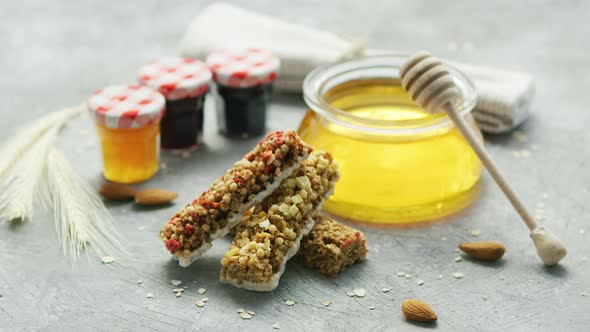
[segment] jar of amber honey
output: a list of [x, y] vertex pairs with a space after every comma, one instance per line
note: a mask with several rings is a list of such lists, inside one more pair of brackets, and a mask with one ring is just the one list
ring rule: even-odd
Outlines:
[[[335, 194], [325, 203], [325, 210], [333, 215], [364, 222], [387, 224], [404, 224], [438, 219], [463, 209], [477, 197], [481, 166], [480, 161], [456, 128], [445, 114], [432, 115], [419, 107], [406, 95], [400, 84], [399, 69], [407, 57], [402, 55], [384, 55], [355, 59], [316, 69], [304, 81], [304, 96], [309, 109], [299, 128], [299, 133], [304, 140], [318, 150], [330, 151], [341, 166], [341, 178], [335, 189]], [[451, 68], [453, 76], [462, 94], [461, 102], [456, 106], [469, 121], [476, 132], [480, 133], [470, 115], [476, 101], [475, 89], [471, 81], [458, 70]]]
[[134, 183], [144, 181], [150, 178], [157, 172], [159, 165], [159, 143], [160, 121], [165, 111], [165, 99], [160, 93], [148, 87], [137, 85], [116, 85], [99, 90], [90, 97], [87, 104], [95, 121], [101, 145], [104, 173], [104, 177], [109, 181], [121, 183]]
[[145, 64], [140, 69], [138, 77], [139, 82], [160, 92], [166, 99], [166, 113], [161, 122], [161, 147], [166, 150], [182, 152], [196, 149], [201, 142], [203, 132], [204, 106], [205, 96], [208, 90], [212, 75], [211, 72], [205, 64], [195, 59], [168, 57]]

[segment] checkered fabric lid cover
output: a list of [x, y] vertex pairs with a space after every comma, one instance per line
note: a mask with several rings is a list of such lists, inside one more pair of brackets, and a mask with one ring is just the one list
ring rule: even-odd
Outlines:
[[205, 94], [208, 90], [212, 75], [208, 67], [201, 61], [193, 59], [174, 57], [170, 57], [147, 63], [140, 68], [138, 79], [140, 83], [148, 86], [159, 91], [167, 100], [174, 100], [195, 97]]
[[280, 66], [280, 61], [278, 57], [272, 53], [263, 50], [255, 49], [243, 49], [241, 50], [222, 50], [213, 52], [207, 57], [206, 62], [211, 69], [214, 78], [217, 83], [226, 86], [242, 88], [252, 87], [269, 83], [275, 80]]
[[127, 129], [132, 128], [140, 128], [160, 120], [164, 114], [165, 110], [165, 99], [163, 95], [149, 87], [138, 85], [113, 85], [97, 91], [88, 99], [87, 104], [97, 123], [106, 127], [111, 128]]

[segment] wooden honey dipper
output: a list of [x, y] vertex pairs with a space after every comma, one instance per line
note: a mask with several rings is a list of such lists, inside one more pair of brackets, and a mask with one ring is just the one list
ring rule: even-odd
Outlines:
[[513, 190], [499, 170], [481, 142], [468, 124], [455, 107], [455, 103], [461, 94], [446, 66], [437, 58], [426, 52], [422, 51], [410, 56], [400, 70], [400, 75], [402, 87], [417, 104], [432, 114], [445, 111], [473, 149], [520, 216], [531, 232], [530, 236], [536, 247], [539, 256], [545, 265], [554, 265], [567, 255], [567, 251], [562, 241], [546, 228], [537, 224], [533, 217]]

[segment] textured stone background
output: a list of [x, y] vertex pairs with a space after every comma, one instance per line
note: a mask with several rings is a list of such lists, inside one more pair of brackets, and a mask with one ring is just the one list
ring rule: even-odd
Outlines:
[[[589, 119], [590, 63], [587, 52], [590, 44], [589, 2], [579, 1], [505, 1], [485, 2], [463, 1], [285, 1], [258, 0], [237, 2], [246, 7], [304, 24], [368, 37], [370, 47], [411, 51], [424, 48], [448, 58], [527, 71], [535, 75], [537, 90], [533, 117], [520, 129], [530, 138], [526, 144], [507, 136], [488, 137], [489, 149], [529, 206], [545, 203], [546, 223], [569, 244], [570, 253], [561, 266], [549, 270], [540, 264], [522, 223], [488, 176], [484, 175], [482, 196], [474, 206], [442, 223], [407, 229], [383, 229], [364, 227], [370, 243], [369, 260], [332, 280], [304, 268], [296, 261], [290, 263], [278, 289], [270, 294], [257, 294], [218, 284], [219, 261], [228, 243], [218, 242], [206, 257], [186, 270], [170, 261], [156, 235], [162, 223], [183, 203], [194, 197], [255, 142], [230, 142], [216, 134], [212, 112], [207, 112], [206, 146], [188, 160], [166, 157], [167, 169], [144, 186], [165, 187], [180, 192], [177, 206], [153, 210], [138, 209], [126, 204], [108, 206], [137, 261], [126, 267], [104, 265], [93, 253], [79, 260], [75, 271], [61, 255], [50, 214], [39, 212], [33, 222], [0, 227], [0, 330], [157, 330], [219, 330], [270, 331], [276, 322], [286, 331], [345, 331], [420, 330], [424, 328], [405, 321], [398, 307], [403, 299], [414, 296], [430, 302], [441, 317], [434, 330], [587, 331], [590, 320], [590, 281], [590, 228], [587, 204], [590, 176], [587, 167], [590, 149]], [[4, 1], [0, 3], [0, 140], [9, 136], [16, 126], [51, 111], [81, 102], [92, 91], [111, 83], [133, 81], [138, 66], [147, 60], [174, 53], [186, 24], [211, 1], [135, 1], [98, 2], [68, 1]], [[90, 120], [85, 117], [74, 121], [58, 142], [79, 173], [97, 186], [101, 180], [97, 144]], [[468, 261], [454, 262], [456, 244], [471, 239], [470, 229], [481, 229], [480, 239], [502, 240], [509, 249], [504, 260], [493, 265]], [[300, 96], [278, 96], [271, 110], [270, 129], [293, 127], [301, 118], [305, 108]], [[196, 287], [208, 288], [209, 303], [202, 309], [195, 308]], [[175, 299], [170, 279], [179, 279], [189, 286], [182, 297]], [[258, 312], [252, 320], [242, 321], [234, 310], [241, 307]], [[367, 289], [366, 298], [349, 298], [344, 293], [360, 286]], [[514, 158], [513, 150], [531, 150], [530, 158]], [[414, 275], [410, 281], [396, 276], [398, 270]], [[450, 276], [456, 270], [466, 275], [458, 280]], [[325, 299], [335, 302], [327, 309], [320, 303]], [[288, 298], [298, 303], [291, 307], [283, 305]], [[380, 288], [391, 286], [393, 290], [385, 295]], [[421, 287], [416, 284], [418, 277], [426, 282]], [[147, 292], [155, 294], [153, 299], [144, 298]]]

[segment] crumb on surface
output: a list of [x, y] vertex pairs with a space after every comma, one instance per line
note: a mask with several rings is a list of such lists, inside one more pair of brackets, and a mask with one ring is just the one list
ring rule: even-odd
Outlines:
[[248, 319], [252, 319], [250, 318], [254, 317], [247, 312], [242, 312], [239, 314], [241, 318], [246, 320]]
[[115, 260], [115, 258], [111, 256], [103, 256], [102, 258], [101, 256], [101, 261], [105, 264], [110, 264], [114, 262]]
[[357, 289], [353, 290], [354, 293], [356, 297], [365, 297], [366, 293], [366, 290], [362, 288]]

